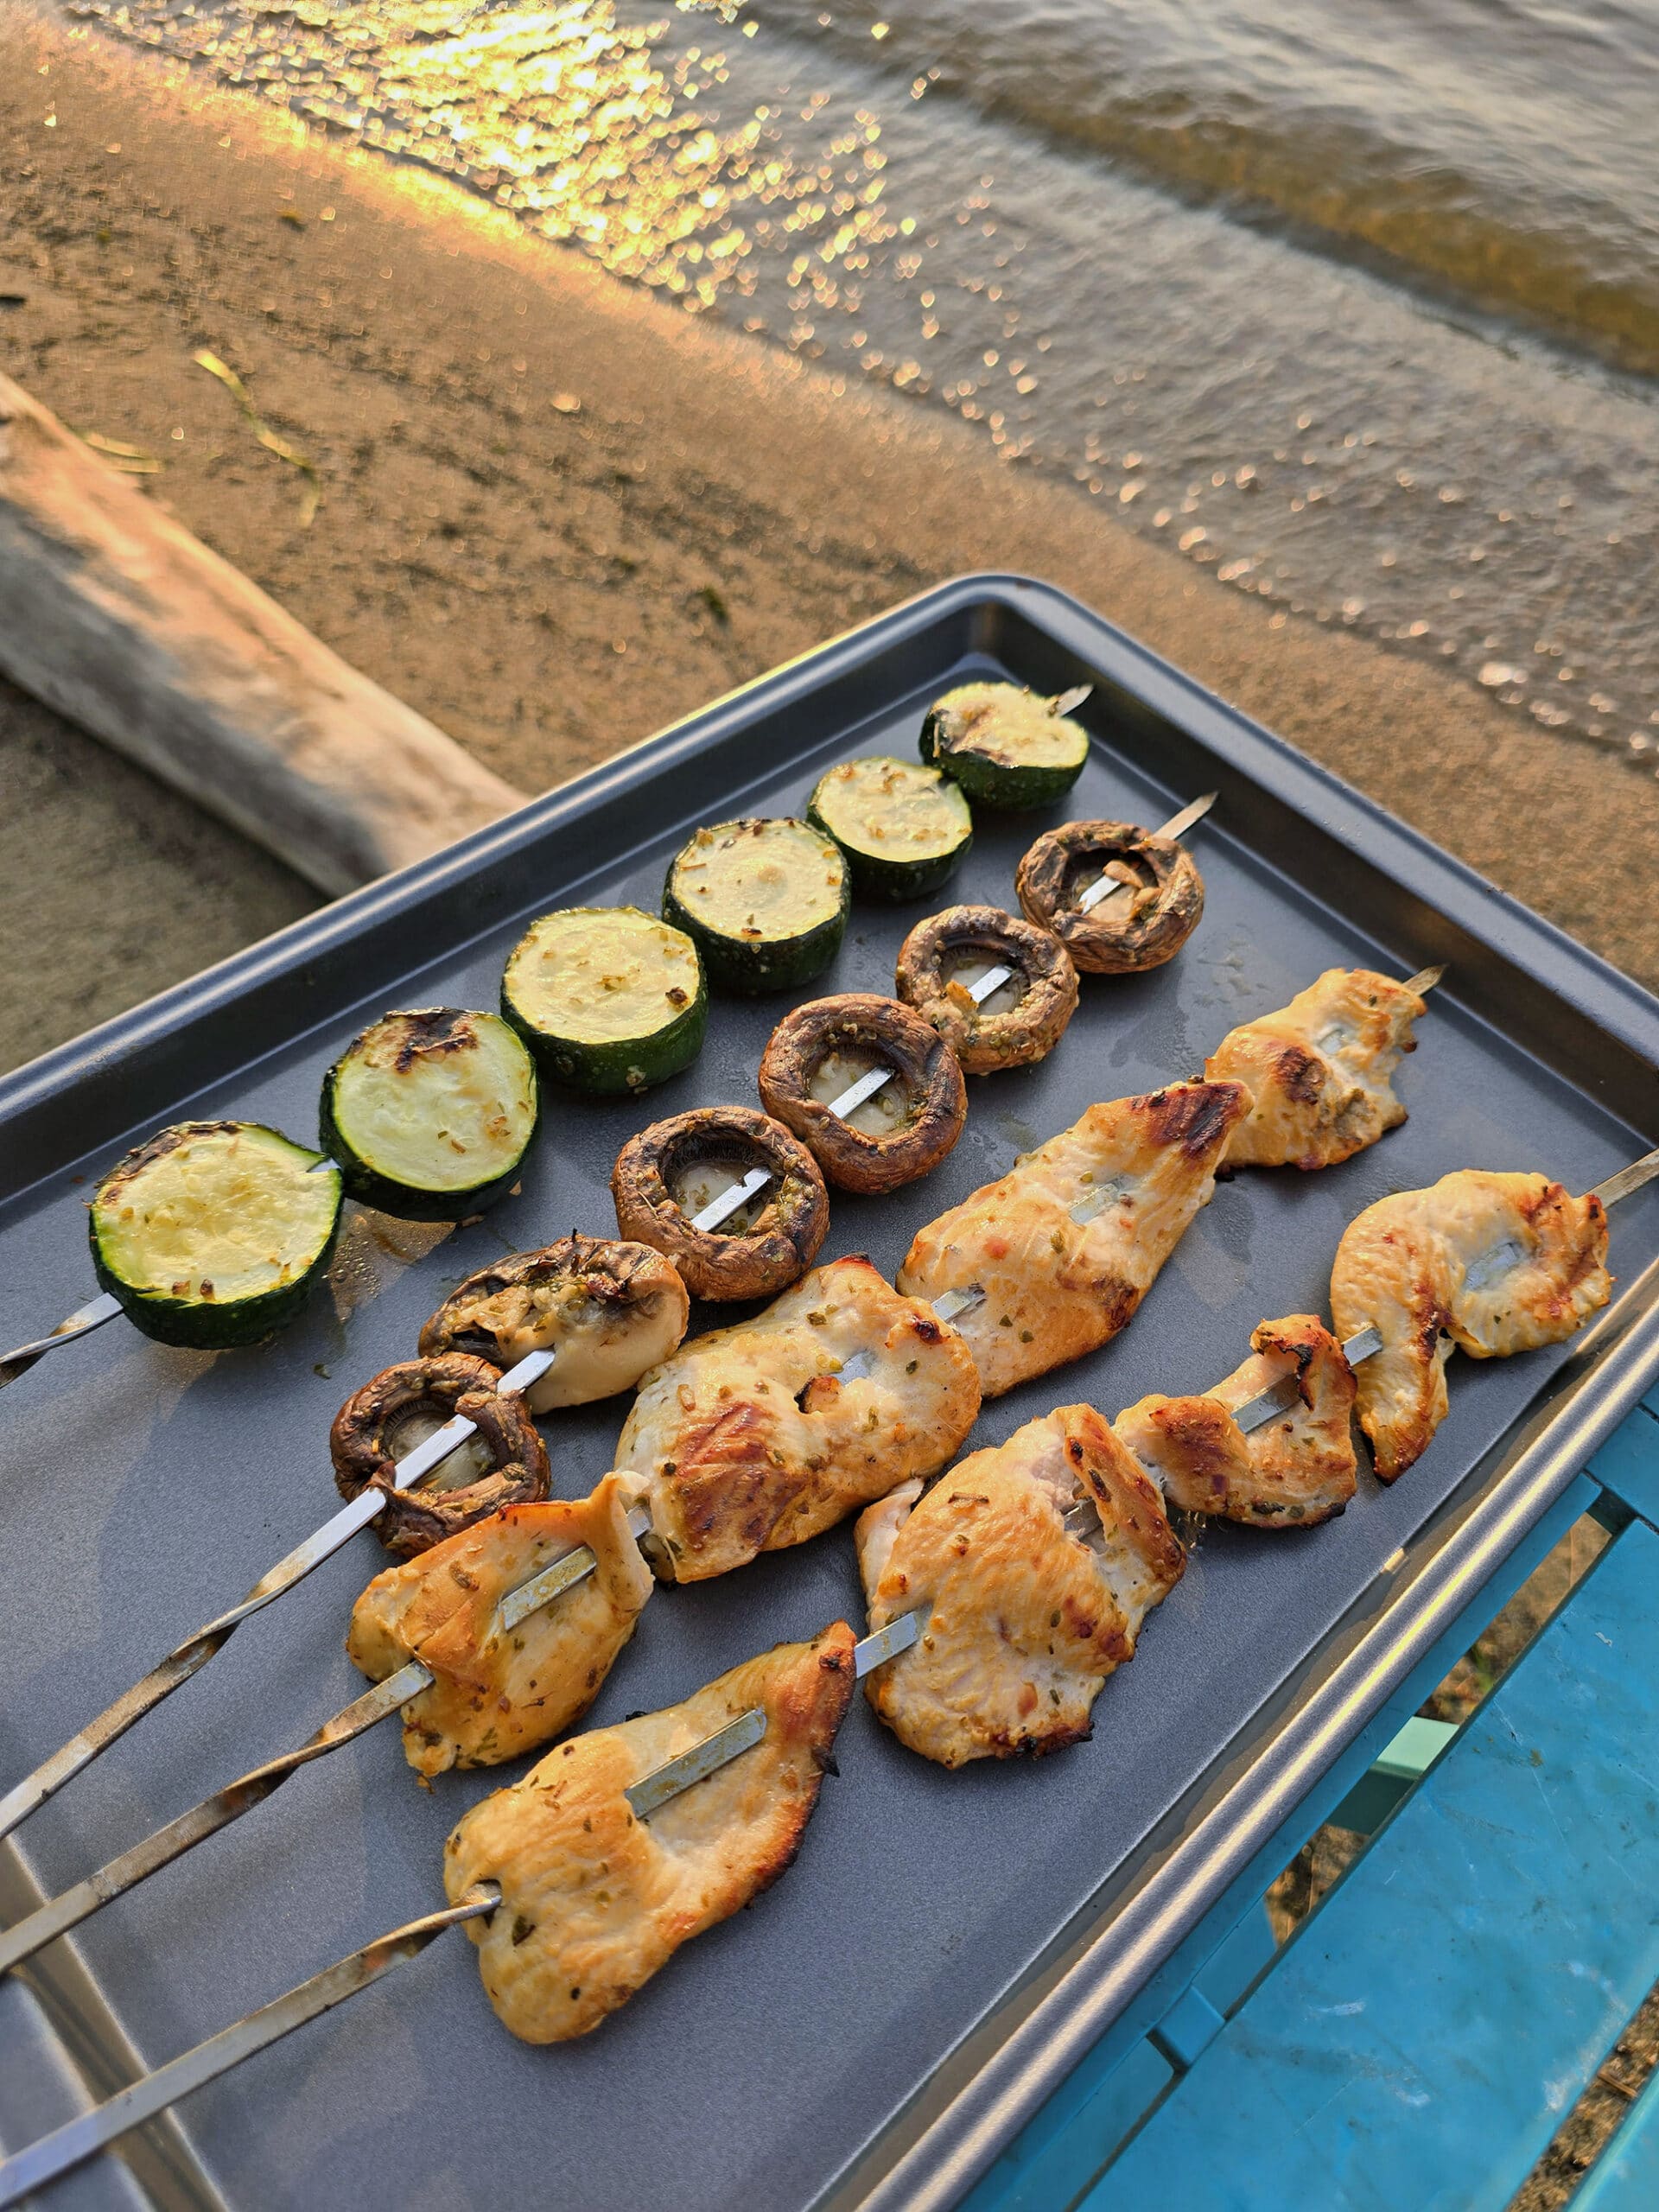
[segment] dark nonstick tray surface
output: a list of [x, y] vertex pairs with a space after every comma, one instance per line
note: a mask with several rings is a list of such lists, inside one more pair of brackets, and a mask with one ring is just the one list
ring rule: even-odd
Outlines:
[[[1052, 1405], [1086, 1399], [1109, 1413], [1152, 1389], [1196, 1389], [1233, 1368], [1262, 1317], [1321, 1309], [1341, 1229], [1373, 1198], [1465, 1166], [1544, 1170], [1582, 1189], [1659, 1139], [1659, 1004], [1058, 591], [1012, 577], [945, 586], [754, 685], [444, 855], [362, 893], [0, 1084], [0, 1344], [23, 1339], [91, 1294], [83, 1207], [89, 1184], [125, 1144], [184, 1115], [258, 1117], [308, 1139], [324, 1066], [362, 1023], [397, 1004], [494, 1004], [504, 955], [530, 916], [566, 902], [657, 902], [666, 860], [698, 821], [796, 810], [830, 761], [874, 750], [913, 756], [924, 708], [969, 674], [1005, 675], [1046, 690], [1090, 679], [1095, 753], [1070, 803], [1053, 815], [980, 820], [968, 866], [944, 898], [1013, 905], [1013, 867], [1038, 830], [1069, 815], [1155, 822], [1212, 785], [1223, 798], [1190, 841], [1208, 887], [1202, 925], [1173, 964], [1137, 980], [1084, 979], [1082, 1007], [1059, 1048], [1038, 1068], [970, 1081], [968, 1130], [934, 1176], [881, 1201], [836, 1196], [825, 1256], [866, 1251], [891, 1276], [916, 1228], [1096, 1101], [1196, 1072], [1216, 1039], [1338, 963], [1407, 972], [1451, 958], [1401, 1081], [1411, 1120], [1349, 1166], [1315, 1175], [1246, 1171], [1217, 1191], [1124, 1335], [1103, 1352], [987, 1406], [974, 1441], [992, 1444]], [[1413, 1537], [1543, 1402], [1595, 1389], [1599, 1370], [1561, 1350], [1453, 1370], [1452, 1413], [1424, 1460], [1389, 1492], [1366, 1476], [1345, 1516], [1301, 1535], [1206, 1528], [1180, 1585], [1096, 1705], [1093, 1742], [1049, 1759], [943, 1771], [902, 1750], [856, 1699], [798, 1861], [772, 1892], [687, 1950], [620, 2016], [577, 2045], [531, 2050], [494, 2023], [462, 1935], [189, 2101], [165, 2143], [178, 2199], [309, 2212], [321, 2206], [785, 2212], [821, 2197], [1084, 1910], [1128, 1889], [1147, 1838], [1207, 1777], [1262, 1750], [1267, 1714]], [[0, 1396], [0, 1493], [6, 1502], [0, 1780], [22, 1773], [334, 1509], [325, 1435], [346, 1393], [414, 1348], [420, 1322], [455, 1279], [505, 1250], [613, 1228], [607, 1175], [620, 1143], [649, 1120], [714, 1101], [755, 1103], [753, 1069], [786, 1000], [716, 1002], [701, 1062], [643, 1101], [600, 1105], [553, 1094], [520, 1195], [423, 1252], [418, 1232], [391, 1252], [359, 1224], [336, 1268], [340, 1293], [262, 1350], [214, 1357], [155, 1347], [122, 1322], [48, 1359]], [[441, 1845], [460, 1812], [520, 1767], [416, 1786], [391, 1723], [299, 1776], [264, 1808], [95, 1919], [73, 1942], [87, 1975], [81, 2031], [157, 2063], [385, 1929], [442, 1903]], [[349, 1605], [385, 1555], [361, 1535], [19, 1831], [22, 1873], [54, 1892], [246, 1766], [297, 1741], [363, 1687], [341, 1650]], [[594, 1710], [597, 1723], [675, 1700], [753, 1650], [861, 1614], [849, 1527], [714, 1583], [657, 1593]], [[0, 2032], [30, 2058], [0, 2099], [8, 2146], [60, 2117], [35, 1995], [0, 1992]], [[857, 906], [836, 967], [809, 990], [892, 990], [893, 953], [918, 908]], [[544, 1421], [559, 1493], [578, 1494], [610, 1465], [620, 1402]], [[1659, 1187], [1615, 1215], [1612, 1260], [1628, 1304], [1659, 1247]], [[130, 2202], [108, 2166], [60, 2188], [61, 2203]]]

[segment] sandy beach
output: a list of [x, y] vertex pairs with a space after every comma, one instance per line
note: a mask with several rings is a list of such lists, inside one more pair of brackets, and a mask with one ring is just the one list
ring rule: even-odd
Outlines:
[[[776, 353], [626, 286], [455, 189], [327, 139], [276, 110], [56, 20], [13, 11], [0, 28], [0, 159], [11, 185], [0, 219], [0, 334], [6, 368], [71, 425], [155, 458], [145, 488], [321, 637], [529, 795], [563, 779], [742, 681], [946, 575], [986, 567], [1037, 573], [1084, 598], [1649, 986], [1659, 985], [1659, 781], [1500, 709], [1460, 680], [1233, 594], [1062, 486], [999, 462], [964, 424]], [[316, 896], [264, 855], [34, 706], [0, 690], [0, 1064], [13, 1065], [305, 911]], [[322, 505], [302, 527], [301, 475], [255, 442], [227, 391], [190, 358], [206, 346], [238, 371], [266, 421], [321, 472]]]

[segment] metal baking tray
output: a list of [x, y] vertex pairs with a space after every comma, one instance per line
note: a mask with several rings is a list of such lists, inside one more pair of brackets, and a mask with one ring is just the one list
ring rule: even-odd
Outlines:
[[[447, 1936], [419, 1962], [195, 2097], [130, 2151], [152, 2196], [201, 2207], [677, 2207], [677, 2212], [950, 2203], [1216, 1897], [1659, 1370], [1659, 1185], [1616, 1213], [1617, 1306], [1582, 1343], [1505, 1362], [1455, 1363], [1452, 1414], [1424, 1460], [1389, 1492], [1368, 1478], [1342, 1519], [1298, 1536], [1208, 1527], [1181, 1584], [1097, 1702], [1093, 1742], [1049, 1759], [944, 1771], [904, 1751], [857, 1699], [798, 1864], [755, 1907], [694, 1944], [601, 2032], [568, 2048], [526, 2049], [494, 2024], [463, 1936]], [[1089, 979], [1069, 1034], [1040, 1067], [974, 1080], [963, 1140], [931, 1178], [880, 1201], [836, 1197], [826, 1255], [866, 1251], [891, 1275], [916, 1227], [1097, 1100], [1192, 1073], [1221, 1033], [1338, 963], [1451, 966], [1402, 1076], [1410, 1122], [1348, 1166], [1318, 1174], [1242, 1173], [1195, 1221], [1128, 1332], [1103, 1352], [987, 1406], [976, 1440], [993, 1443], [1050, 1405], [1085, 1398], [1109, 1412], [1152, 1389], [1195, 1389], [1233, 1368], [1262, 1316], [1321, 1306], [1340, 1230], [1374, 1198], [1465, 1166], [1542, 1169], [1581, 1189], [1659, 1140], [1659, 1003], [1077, 603], [1042, 583], [990, 575], [938, 588], [779, 671], [431, 861], [366, 889], [0, 1084], [0, 1342], [21, 1340], [87, 1295], [84, 1192], [122, 1146], [181, 1115], [255, 1116], [308, 1136], [322, 1068], [361, 1022], [397, 1003], [493, 1004], [504, 954], [529, 916], [566, 901], [656, 901], [666, 859], [698, 821], [798, 809], [824, 765], [864, 751], [911, 752], [930, 699], [975, 673], [1052, 690], [1091, 680], [1095, 751], [1067, 810], [1154, 823], [1212, 785], [1221, 802], [1191, 841], [1208, 886], [1202, 926], [1173, 963], [1136, 980]], [[263, 1350], [215, 1357], [154, 1347], [121, 1323], [41, 1363], [0, 1398], [5, 1545], [0, 1776], [21, 1773], [331, 1510], [326, 1428], [347, 1389], [402, 1356], [448, 1284], [502, 1250], [613, 1226], [607, 1179], [616, 1150], [645, 1120], [712, 1101], [748, 1102], [777, 1001], [718, 1003], [700, 1064], [639, 1103], [553, 1098], [520, 1195], [413, 1259], [355, 1232], [330, 1300]], [[273, 1801], [99, 1916], [0, 1999], [5, 2144], [32, 2139], [95, 2084], [167, 2057], [378, 1931], [441, 1903], [440, 1847], [453, 1821], [504, 1774], [415, 1783], [391, 1724], [295, 1778]], [[238, 1636], [213, 1664], [23, 1827], [4, 1861], [2, 1910], [61, 1887], [246, 1765], [297, 1740], [362, 1687], [340, 1649], [349, 1603], [384, 1557], [367, 1535]], [[847, 1528], [712, 1584], [658, 1593], [594, 1708], [597, 1722], [677, 1699], [744, 1655], [860, 1609]], [[887, 989], [911, 910], [859, 906], [826, 989]], [[577, 1494], [608, 1466], [622, 1412], [613, 1404], [546, 1422], [557, 1490]], [[1043, 818], [985, 822], [951, 897], [1011, 904], [1013, 865]], [[108, 2161], [60, 2186], [54, 2204], [131, 2204], [131, 2172]]]

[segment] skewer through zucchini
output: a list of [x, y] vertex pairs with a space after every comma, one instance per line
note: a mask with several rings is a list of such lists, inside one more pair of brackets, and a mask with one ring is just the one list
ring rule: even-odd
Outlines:
[[333, 1162], [262, 1124], [227, 1122], [186, 1122], [163, 1130], [125, 1157], [99, 1185], [89, 1213], [90, 1242], [97, 1278], [144, 1334], [169, 1344], [211, 1350], [254, 1344], [291, 1321], [327, 1268], [337, 1233], [343, 1197], [340, 1171]]
[[963, 790], [938, 768], [874, 755], [837, 764], [819, 779], [808, 800], [807, 819], [833, 839], [847, 858], [855, 893], [899, 902], [924, 896], [942, 886], [964, 859], [972, 844], [972, 817]]
[[980, 682], [954, 689], [936, 702], [923, 722], [920, 754], [959, 784], [970, 799], [1000, 810], [1021, 810], [1055, 804], [1072, 788], [1088, 756], [1090, 736], [1081, 724], [1054, 711], [1058, 702], [1013, 684]]
[[639, 1092], [686, 1069], [701, 1050], [706, 1026], [707, 995], [696, 945], [683, 931], [632, 907], [569, 907], [538, 918], [509, 956], [502, 982], [501, 1012], [526, 1040], [545, 1074], [579, 1090], [603, 1096]]
[[835, 842], [808, 823], [791, 817], [737, 819], [698, 830], [675, 857], [665, 880], [663, 909], [665, 918], [694, 938], [711, 981], [719, 988], [747, 996], [803, 985], [824, 970], [839, 950], [850, 904], [850, 880], [846, 861]]
[[513, 1029], [497, 1014], [439, 1007], [386, 1014], [357, 1038], [324, 1077], [320, 1114], [321, 1141], [341, 1168], [347, 1193], [360, 1203], [405, 1219], [455, 1221], [477, 1214], [508, 1191], [518, 1172], [538, 1119], [538, 1086], [531, 1057]]

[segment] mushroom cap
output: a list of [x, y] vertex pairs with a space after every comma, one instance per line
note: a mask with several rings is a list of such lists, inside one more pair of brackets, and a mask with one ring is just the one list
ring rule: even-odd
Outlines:
[[[830, 1211], [823, 1177], [810, 1153], [780, 1122], [753, 1109], [720, 1106], [693, 1110], [655, 1123], [632, 1138], [619, 1154], [612, 1175], [613, 1196], [620, 1231], [668, 1255], [692, 1294], [714, 1302], [771, 1297], [794, 1282], [811, 1264], [827, 1233]], [[753, 1163], [768, 1165], [775, 1177], [759, 1215], [747, 1230], [697, 1230], [673, 1192], [674, 1177], [702, 1161], [725, 1159], [740, 1170]]]
[[[544, 1446], [520, 1398], [496, 1391], [500, 1370], [480, 1358], [454, 1353], [397, 1363], [378, 1375], [345, 1402], [333, 1424], [328, 1442], [338, 1489], [348, 1501], [372, 1486], [387, 1497], [376, 1525], [385, 1548], [402, 1558], [414, 1556], [508, 1505], [542, 1501], [550, 1492], [550, 1471]], [[478, 1434], [467, 1444], [489, 1454], [491, 1471], [462, 1486], [398, 1491], [392, 1447], [398, 1428], [414, 1418], [429, 1419], [435, 1428], [458, 1414], [474, 1422]]]
[[[1157, 967], [1174, 957], [1196, 927], [1203, 912], [1204, 886], [1197, 864], [1180, 843], [1131, 824], [1106, 821], [1071, 822], [1040, 836], [1022, 857], [1016, 875], [1016, 889], [1022, 909], [1031, 921], [1060, 938], [1079, 970], [1102, 974], [1135, 973]], [[1073, 904], [1077, 891], [1115, 859], [1130, 862], [1136, 884], [1085, 912]]]
[[[989, 1072], [1040, 1060], [1056, 1046], [1076, 1009], [1079, 992], [1076, 968], [1065, 946], [1050, 932], [990, 906], [962, 906], [945, 909], [918, 924], [902, 943], [895, 977], [900, 995], [936, 1031], [969, 1074]], [[1008, 965], [1026, 979], [1027, 989], [1017, 1004], [1000, 1013], [977, 1007], [963, 984], [944, 979], [942, 964], [948, 955], [963, 950], [981, 953], [988, 961]]]
[[[954, 1054], [925, 1020], [899, 1001], [869, 994], [839, 994], [796, 1007], [774, 1030], [761, 1059], [757, 1083], [765, 1105], [808, 1145], [831, 1184], [858, 1193], [880, 1194], [931, 1172], [955, 1146], [966, 1119], [966, 1094], [961, 1068]], [[909, 1093], [912, 1109], [907, 1119], [889, 1132], [868, 1135], [830, 1111], [810, 1090], [814, 1073], [831, 1052], [849, 1049], [892, 1065]]]

